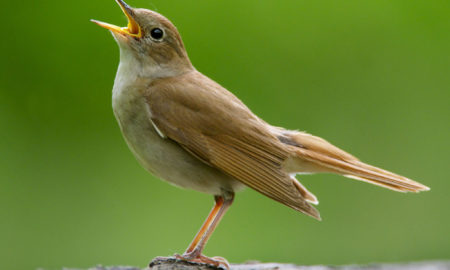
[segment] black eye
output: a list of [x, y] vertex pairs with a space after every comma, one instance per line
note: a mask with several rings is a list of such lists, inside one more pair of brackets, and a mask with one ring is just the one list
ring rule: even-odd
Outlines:
[[157, 39], [155, 40], [159, 40], [163, 37], [164, 33], [160, 28], [153, 28], [150, 33], [152, 38]]

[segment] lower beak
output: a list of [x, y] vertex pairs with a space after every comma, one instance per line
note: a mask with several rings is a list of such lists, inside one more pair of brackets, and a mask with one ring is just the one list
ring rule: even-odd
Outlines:
[[134, 13], [132, 8], [126, 4], [123, 0], [116, 0], [116, 1], [119, 5], [126, 16], [128, 20], [128, 24], [127, 27], [121, 27], [107, 23], [95, 20], [90, 20], [100, 26], [109, 30], [113, 32], [139, 38], [142, 36], [142, 32], [140, 27], [139, 25], [133, 17]]

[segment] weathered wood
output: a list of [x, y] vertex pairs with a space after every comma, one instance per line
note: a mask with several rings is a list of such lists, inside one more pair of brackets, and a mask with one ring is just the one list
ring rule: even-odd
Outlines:
[[[405, 263], [387, 264], [379, 263], [381, 264], [357, 265], [331, 266], [320, 265], [312, 266], [301, 266], [290, 264], [268, 263], [256, 263], [234, 264], [231, 265], [231, 270], [450, 270], [450, 261], [425, 261], [423, 262], [415, 262]], [[160, 259], [156, 258], [152, 262], [150, 267], [143, 269], [137, 267], [125, 266], [111, 266], [107, 267], [103, 266], [97, 266], [87, 270], [218, 270], [218, 268], [204, 265], [189, 263], [172, 258], [168, 259]], [[62, 270], [83, 270], [81, 269], [73, 269], [65, 268]]]

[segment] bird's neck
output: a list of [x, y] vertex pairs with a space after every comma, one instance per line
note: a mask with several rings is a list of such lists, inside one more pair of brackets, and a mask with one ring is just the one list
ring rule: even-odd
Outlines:
[[180, 75], [190, 71], [194, 69], [188, 58], [186, 59], [177, 59], [169, 63], [158, 63], [150, 56], [137, 54], [133, 51], [127, 48], [121, 47], [120, 50], [120, 61], [118, 69], [117, 74], [118, 75], [129, 77], [142, 78], [151, 80], [155, 79], [160, 78], [172, 77]]
[[132, 51], [121, 47], [120, 54], [120, 61], [114, 83], [113, 93], [118, 94], [126, 89], [133, 88], [138, 85], [148, 84], [157, 79], [171, 77], [179, 76], [188, 72], [195, 70], [188, 60], [189, 65], [181, 65], [173, 67], [175, 65], [169, 65], [157, 64], [152, 61], [151, 58], [139, 57]]

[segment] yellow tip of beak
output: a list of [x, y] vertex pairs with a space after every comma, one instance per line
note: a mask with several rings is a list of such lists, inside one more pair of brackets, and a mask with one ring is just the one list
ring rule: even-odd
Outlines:
[[116, 32], [124, 34], [128, 34], [128, 31], [125, 29], [118, 26], [103, 22], [91, 19], [91, 22], [95, 23], [100, 26], [106, 29]]
[[107, 23], [95, 20], [91, 20], [91, 22], [93, 22], [102, 27], [114, 32], [126, 35], [140, 38], [142, 36], [142, 32], [140, 27], [139, 25], [133, 17], [131, 13], [132, 13], [132, 9], [123, 1], [121, 0], [116, 0], [116, 1], [119, 5], [126, 16], [128, 20], [128, 24], [127, 27], [121, 27]]

